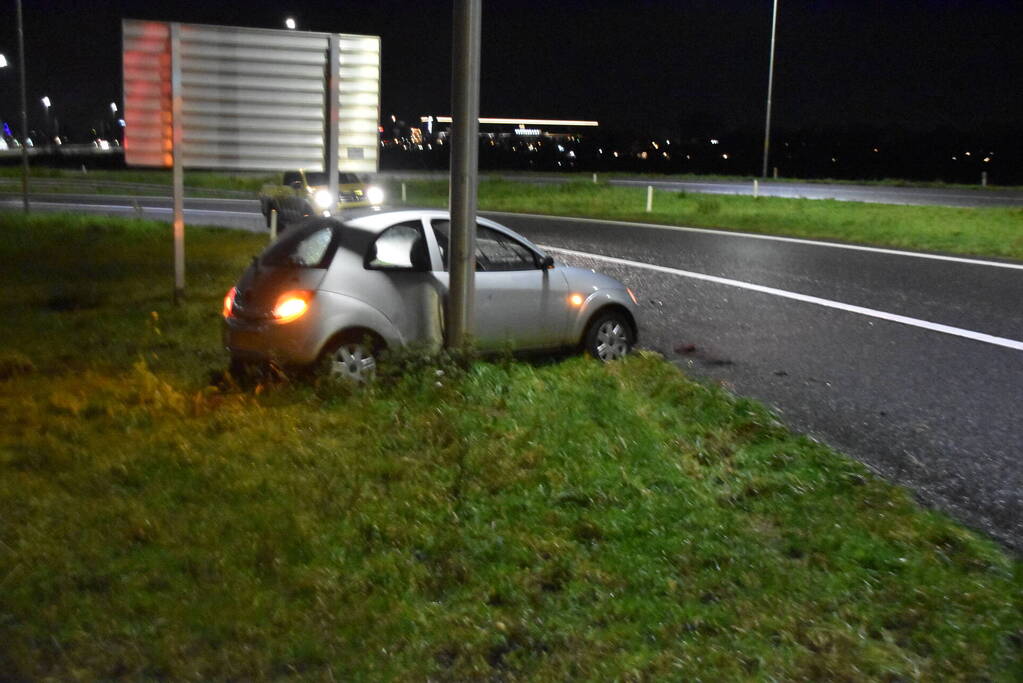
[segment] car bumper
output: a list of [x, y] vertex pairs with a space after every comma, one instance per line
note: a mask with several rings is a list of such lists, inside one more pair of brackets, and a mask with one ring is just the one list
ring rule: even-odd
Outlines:
[[273, 361], [282, 365], [294, 366], [311, 364], [316, 360], [319, 350], [320, 337], [307, 320], [298, 320], [283, 324], [262, 320], [258, 321], [232, 317], [224, 319], [222, 330], [223, 345], [233, 358], [255, 361]]

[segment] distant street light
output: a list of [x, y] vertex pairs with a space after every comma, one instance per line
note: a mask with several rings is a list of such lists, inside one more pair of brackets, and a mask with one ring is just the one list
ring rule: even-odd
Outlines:
[[112, 102], [110, 104], [110, 108], [112, 113], [116, 114], [118, 110], [116, 103]]
[[4, 54], [0, 53], [0, 68], [8, 67], [8, 63], [6, 58]]
[[51, 102], [49, 97], [48, 96], [44, 96], [41, 100], [42, 103], [45, 108], [49, 109], [51, 106]]
[[291, 17], [287, 17], [285, 20], [285, 25], [287, 29], [292, 30], [296, 29], [296, 23], [295, 19]]

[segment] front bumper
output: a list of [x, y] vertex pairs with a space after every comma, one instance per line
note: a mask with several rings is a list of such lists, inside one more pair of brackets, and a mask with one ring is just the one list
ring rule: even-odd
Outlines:
[[282, 365], [295, 366], [311, 364], [317, 359], [320, 339], [314, 326], [310, 324], [312, 317], [308, 314], [301, 319], [282, 324], [267, 320], [254, 320], [235, 317], [224, 318], [222, 328], [222, 341], [225, 348], [233, 358], [255, 361], [273, 361]]

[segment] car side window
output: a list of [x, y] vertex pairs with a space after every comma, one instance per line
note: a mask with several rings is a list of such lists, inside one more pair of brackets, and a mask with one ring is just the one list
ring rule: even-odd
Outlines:
[[[509, 271], [538, 269], [538, 265], [534, 252], [514, 239], [486, 226], [477, 224], [475, 257], [476, 256], [476, 271]], [[441, 254], [444, 270], [449, 270], [448, 250], [450, 222], [446, 220], [436, 220], [432, 222]]]
[[428, 248], [420, 223], [416, 222], [400, 223], [389, 227], [382, 232], [370, 246], [365, 258], [366, 269], [426, 271], [431, 267]]
[[476, 246], [476, 258], [481, 270], [488, 271], [512, 271], [537, 269], [537, 264], [534, 252], [515, 240], [497, 231], [482, 225], [477, 225]]

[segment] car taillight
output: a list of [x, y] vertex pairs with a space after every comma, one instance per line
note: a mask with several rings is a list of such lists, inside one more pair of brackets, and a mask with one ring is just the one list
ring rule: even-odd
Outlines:
[[232, 316], [235, 297], [237, 293], [237, 287], [232, 287], [225, 296], [223, 302], [222, 315], [226, 318]]
[[309, 302], [312, 297], [312, 292], [306, 292], [298, 291], [296, 292], [289, 292], [279, 297], [273, 309], [271, 314], [275, 321], [279, 323], [287, 323], [297, 319], [306, 313], [309, 307]]

